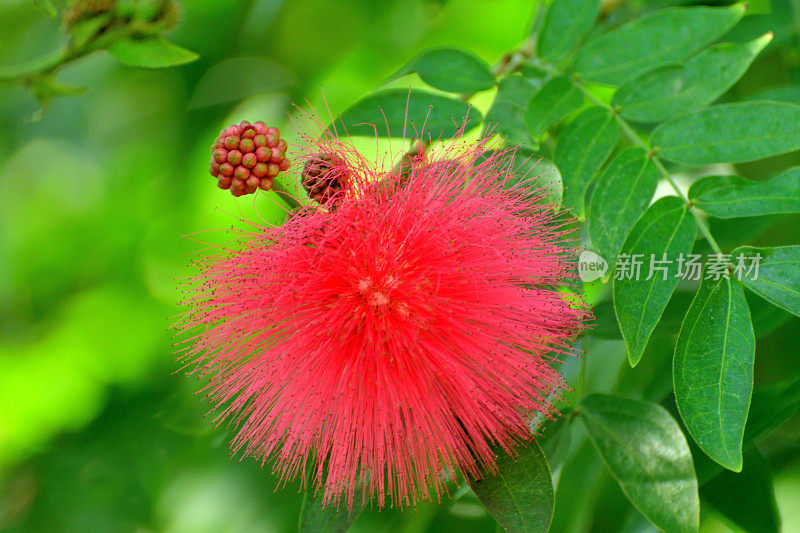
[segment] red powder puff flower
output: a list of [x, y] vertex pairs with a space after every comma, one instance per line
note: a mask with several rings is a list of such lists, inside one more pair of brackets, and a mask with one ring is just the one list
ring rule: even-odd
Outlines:
[[511, 454], [516, 443], [532, 438], [529, 427], [532, 416], [557, 414], [551, 402], [566, 385], [553, 365], [554, 354], [563, 353], [587, 314], [579, 303], [566, 299], [559, 287], [572, 276], [570, 250], [557, 208], [525, 188], [510, 185], [521, 178], [510, 172], [509, 153], [485, 152], [484, 142], [436, 159], [427, 154], [415, 157], [410, 173], [401, 179], [382, 172], [338, 141], [328, 141], [316, 151], [331, 153], [350, 166], [344, 192], [335, 210], [319, 209], [290, 219], [283, 227], [261, 227], [237, 247], [202, 263], [188, 302], [192, 309], [180, 327], [194, 332], [185, 355], [210, 376], [209, 395], [219, 408], [219, 417], [239, 426], [231, 448], [273, 464], [274, 471], [284, 480], [301, 476], [323, 491], [323, 503], [353, 503], [356, 493], [401, 507], [429, 497], [429, 486], [438, 496], [459, 472], [476, 478], [495, 469], [495, 443]]

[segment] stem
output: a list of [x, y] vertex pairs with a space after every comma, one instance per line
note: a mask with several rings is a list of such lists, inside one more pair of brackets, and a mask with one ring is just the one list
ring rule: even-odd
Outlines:
[[111, 13], [101, 13], [80, 22], [75, 26], [69, 29], [68, 41], [64, 46], [42, 57], [21, 65], [16, 65], [0, 67], [0, 83], [26, 85], [30, 85], [40, 79], [53, 74], [63, 67], [72, 62], [97, 51], [105, 49], [120, 40], [134, 36], [140, 36], [144, 37], [156, 35], [160, 32], [158, 21], [149, 22], [137, 20], [122, 23], [115, 19]]
[[292, 193], [288, 191], [285, 185], [281, 179], [275, 178], [273, 181], [273, 185], [271, 189], [274, 192], [285, 202], [286, 202], [292, 210], [299, 207], [302, 205]]
[[[609, 111], [614, 118], [623, 134], [633, 143], [646, 151], [661, 175], [670, 185], [692, 214], [698, 228], [705, 238], [714, 252], [718, 255], [722, 254], [721, 248], [711, 233], [708, 225], [685, 194], [680, 188], [650, 145], [642, 138], [624, 118], [620, 116], [617, 109], [593, 95], [577, 76], [569, 75], [569, 79], [575, 87], [583, 93], [586, 98], [596, 105], [604, 108]], [[536, 59], [534, 61], [537, 66], [550, 73], [556, 75], [567, 76], [567, 74], [554, 66]], [[800, 0], [795, 0], [799, 5]]]
[[696, 225], [701, 232], [716, 255], [723, 255], [722, 249], [712, 235], [709, 227], [707, 223], [697, 211], [691, 207], [689, 209], [694, 217]]
[[68, 51], [67, 47], [63, 47], [45, 56], [22, 65], [0, 68], [0, 83], [15, 84], [13, 83], [27, 84], [37, 77], [50, 73], [54, 71], [71, 59], [72, 54]]
[[[650, 145], [642, 138], [624, 118], [620, 116], [617, 109], [595, 97], [581, 81], [575, 76], [569, 76], [572, 83], [578, 89], [593, 103], [606, 109], [610, 112], [624, 135], [637, 146], [647, 151], [649, 157], [653, 162], [661, 175], [669, 184], [684, 203], [686, 207], [692, 214], [698, 228], [703, 235], [714, 252], [718, 255], [722, 254], [721, 248], [710, 232], [710, 228], [699, 212], [695, 209], [694, 205], [680, 188]], [[564, 74], [550, 65], [541, 65], [547, 70], [555, 74]]]
[[682, 199], [693, 216], [697, 227], [702, 233], [712, 249], [718, 255], [722, 255], [721, 248], [711, 233], [707, 223], [693, 206], [693, 204], [678, 186], [661, 161], [653, 155], [651, 159], [661, 174]]

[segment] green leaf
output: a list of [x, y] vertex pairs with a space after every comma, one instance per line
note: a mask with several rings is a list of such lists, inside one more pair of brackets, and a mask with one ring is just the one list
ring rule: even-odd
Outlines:
[[390, 81], [408, 74], [416, 72], [423, 81], [434, 88], [447, 92], [456, 93], [471, 94], [490, 89], [495, 85], [496, 81], [487, 63], [472, 52], [459, 48], [444, 47], [425, 50], [413, 58], [403, 67], [390, 77]]
[[141, 39], [128, 38], [117, 41], [108, 48], [108, 52], [112, 55], [121, 63], [132, 66], [150, 68], [162, 68], [180, 65], [195, 61], [199, 56], [195, 53], [175, 45], [160, 36]]
[[635, 76], [659, 66], [682, 61], [718, 38], [740, 20], [746, 10], [742, 3], [731, 6], [717, 8], [701, 7], [671, 8], [655, 11], [596, 38], [582, 47], [577, 54], [574, 67], [579, 76], [586, 80], [613, 85], [618, 85]]
[[525, 123], [531, 136], [535, 139], [539, 139], [548, 129], [568, 114], [579, 109], [583, 103], [583, 95], [566, 76], [558, 76], [550, 80], [537, 92], [533, 96], [527, 106], [525, 117]]
[[703, 485], [700, 492], [703, 501], [709, 503], [726, 518], [744, 531], [751, 532], [778, 533], [780, 529], [780, 519], [775, 498], [773, 482], [768, 463], [758, 450], [754, 448], [744, 454], [743, 470], [739, 473], [726, 471]]
[[[795, 414], [800, 406], [800, 375], [795, 377], [775, 382], [758, 388], [754, 390], [744, 434], [743, 443], [743, 450], [749, 450], [763, 438], [785, 422]], [[726, 471], [717, 463], [708, 458], [701, 450], [693, 448], [693, 456], [698, 479], [701, 486], [721, 473]]]
[[567, 56], [582, 40], [593, 26], [600, 10], [600, 0], [559, 0], [551, 3], [545, 17], [544, 24], [537, 43], [537, 56], [549, 62], [555, 63]]
[[455, 135], [468, 117], [467, 131], [477, 126], [482, 120], [481, 114], [463, 101], [436, 94], [418, 90], [398, 89], [389, 89], [370, 94], [343, 112], [334, 125], [337, 129], [343, 124], [350, 135], [415, 138], [423, 136], [430, 139], [449, 138]]
[[641, 513], [660, 529], [671, 532], [696, 531], [699, 526], [699, 502], [697, 481], [688, 444], [678, 424], [663, 407], [653, 403], [601, 394], [591, 394], [581, 401], [581, 415], [593, 444], [627, 497]]
[[619, 132], [614, 118], [603, 108], [596, 106], [584, 110], [565, 129], [558, 141], [554, 155], [554, 163], [560, 172], [564, 183], [564, 202], [578, 218], [583, 218], [586, 190], [618, 142]]
[[495, 99], [487, 114], [485, 122], [485, 131], [502, 134], [513, 145], [527, 145], [532, 148], [536, 146], [531, 141], [524, 120], [525, 112], [529, 102], [539, 87], [538, 80], [534, 81], [517, 74], [511, 74], [500, 81]]
[[58, 18], [58, 10], [52, 2], [52, 0], [34, 0], [34, 4], [41, 10], [49, 16], [53, 18]]
[[[640, 360], [650, 337], [661, 317], [679, 281], [679, 256], [691, 252], [696, 232], [694, 220], [678, 197], [669, 196], [660, 199], [650, 206], [638, 220], [624, 242], [621, 251], [628, 258], [625, 264], [618, 259], [616, 273], [612, 288], [615, 312], [626, 345], [631, 366], [635, 366]], [[667, 261], [657, 266], [665, 267], [663, 271], [650, 270], [651, 257], [653, 261]], [[637, 276], [635, 268], [637, 256], [641, 269]]]
[[355, 521], [363, 510], [362, 506], [356, 504], [350, 513], [346, 508], [341, 508], [337, 510], [336, 505], [321, 506], [320, 500], [314, 497], [312, 488], [306, 491], [301, 510], [299, 522], [299, 533], [315, 533], [319, 532], [332, 533], [345, 533]]
[[550, 472], [544, 452], [536, 442], [532, 442], [520, 451], [518, 457], [512, 457], [502, 450], [498, 451], [497, 472], [488, 474], [481, 480], [469, 480], [470, 486], [489, 512], [501, 526], [511, 533], [522, 532], [526, 533], [547, 532], [553, 515], [554, 507], [554, 490]]
[[[747, 246], [738, 248], [731, 254], [735, 265], [743, 267], [736, 273], [741, 273], [741, 281], [749, 289], [768, 301], [800, 317], [800, 245], [768, 248], [757, 248]], [[758, 270], [750, 269], [751, 260], [757, 261]]]
[[688, 196], [698, 207], [715, 218], [727, 218], [757, 216], [771, 214], [800, 213], [800, 167], [794, 167], [766, 181], [753, 181], [737, 176], [709, 176], [696, 181], [689, 190]]
[[742, 287], [733, 280], [723, 278], [717, 281], [704, 279], [697, 294], [688, 311], [678, 337], [673, 364], [674, 387], [677, 406], [688, 430], [705, 454], [726, 468], [739, 472], [742, 466], [742, 444], [752, 392], [755, 340], [749, 311]]
[[589, 233], [593, 245], [599, 254], [605, 258], [612, 266], [623, 244], [625, 239], [639, 217], [646, 209], [655, 191], [659, 176], [657, 169], [645, 151], [639, 148], [629, 148], [616, 155], [602, 173], [591, 196], [587, 219]]
[[681, 116], [660, 125], [653, 132], [650, 142], [661, 158], [678, 163], [690, 165], [703, 165], [717, 163], [738, 163], [756, 160], [800, 149], [800, 105], [788, 103], [763, 101], [765, 102], [745, 102], [713, 106], [688, 115]]
[[747, 43], [723, 43], [704, 50], [692, 58], [684, 66], [667, 66], [647, 72], [625, 83], [613, 96], [612, 104], [620, 109], [620, 114], [626, 119], [643, 122], [658, 122], [706, 106], [723, 94], [743, 75], [755, 57], [773, 39], [770, 33]]

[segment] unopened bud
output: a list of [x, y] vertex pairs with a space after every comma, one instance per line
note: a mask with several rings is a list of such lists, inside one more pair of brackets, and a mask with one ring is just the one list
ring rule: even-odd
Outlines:
[[309, 196], [320, 204], [324, 204], [341, 195], [348, 179], [346, 162], [340, 157], [331, 153], [319, 153], [306, 160], [301, 176], [303, 186]]
[[217, 179], [219, 188], [229, 189], [234, 196], [254, 193], [257, 189], [270, 190], [273, 185], [273, 179], [282, 171], [287, 170], [291, 164], [286, 157], [287, 143], [279, 137], [278, 128], [269, 127], [262, 121], [252, 123], [243, 121], [222, 130], [212, 146], [212, 160], [209, 171]]
[[238, 150], [232, 150], [228, 153], [227, 162], [235, 166], [240, 164], [242, 160], [243, 154]]

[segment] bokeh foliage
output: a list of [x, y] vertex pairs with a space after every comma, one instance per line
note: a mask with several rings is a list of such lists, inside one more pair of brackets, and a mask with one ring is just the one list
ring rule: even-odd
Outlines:
[[[104, 51], [88, 56], [59, 72], [62, 82], [89, 88], [84, 95], [55, 98], [40, 121], [27, 121], [39, 105], [23, 87], [0, 87], [0, 138], [5, 149], [0, 171], [0, 334], [0, 529], [27, 531], [197, 531], [295, 531], [304, 496], [292, 485], [275, 492], [276, 479], [251, 460], [229, 460], [226, 428], [213, 428], [196, 381], [177, 371], [169, 326], [179, 312], [176, 286], [197, 250], [232, 238], [225, 230], [241, 217], [279, 222], [284, 210], [274, 195], [236, 201], [217, 190], [207, 171], [209, 142], [221, 127], [242, 119], [270, 121], [292, 141], [291, 103], [313, 107], [322, 117], [343, 112], [388, 81], [404, 109], [408, 87], [472, 94], [474, 126], [483, 115], [508, 142], [557, 164], [566, 183], [564, 203], [588, 219], [588, 240], [613, 256], [650, 200], [646, 193], [616, 219], [602, 219], [632, 174], [636, 189], [670, 194], [647, 165], [644, 148], [621, 148], [630, 142], [600, 102], [623, 108], [621, 115], [646, 139], [654, 123], [712, 103], [772, 100], [800, 104], [800, 10], [793, 0], [754, 1], [743, 19], [740, 6], [716, 8], [713, 23], [694, 25], [652, 11], [687, 1], [557, 1], [547, 16], [534, 19], [542, 5], [525, 0], [390, 0], [301, 1], [186, 0], [181, 24], [167, 35], [171, 41], [200, 55], [196, 62], [160, 71], [122, 66]], [[653, 528], [644, 516], [668, 528], [681, 528], [642, 501], [654, 493], [641, 486], [635, 459], [604, 448], [601, 433], [635, 443], [637, 423], [675, 434], [680, 417], [671, 393], [673, 349], [696, 286], [666, 290], [662, 316], [635, 346], [617, 325], [611, 291], [599, 281], [586, 288], [597, 313], [597, 325], [580, 343], [587, 352], [583, 427], [572, 414], [557, 426], [545, 426], [540, 441], [556, 483], [552, 531], [638, 531]], [[755, 288], [737, 295], [737, 305], [749, 306], [755, 338], [754, 394], [745, 435], [742, 474], [724, 471], [687, 438], [700, 488], [702, 530], [775, 531], [779, 507], [784, 528], [797, 528], [800, 478], [797, 418], [774, 429], [793, 412], [778, 412], [798, 375], [799, 319], [762, 299], [771, 297]], [[774, 142], [734, 147], [725, 157], [683, 149], [680, 125], [656, 129], [671, 175], [709, 217], [710, 231], [726, 252], [740, 245], [774, 247], [800, 243], [800, 217], [786, 204], [717, 215], [711, 206], [725, 203], [709, 171], [681, 165], [714, 163], [715, 181], [734, 174], [760, 182], [800, 162], [795, 148], [777, 149]], [[473, 491], [464, 487], [442, 504], [422, 504], [414, 511], [363, 511], [352, 531], [495, 531], [495, 523]], [[11, 0], [0, 7], [0, 65], [13, 64], [40, 57], [64, 42], [60, 24], [28, 0]], [[484, 71], [527, 39], [535, 24], [539, 32], [539, 64], [522, 64], [493, 90]], [[630, 104], [656, 97], [628, 81], [638, 76], [657, 76], [643, 85], [659, 88], [679, 81], [700, 87], [659, 107]], [[642, 17], [651, 25], [615, 43], [601, 34]], [[553, 73], [543, 65], [573, 65], [570, 57], [585, 39], [592, 42], [578, 52], [573, 66], [586, 83], [586, 95], [571, 83], [572, 68]], [[741, 117], [720, 113], [738, 125], [759, 123], [770, 111], [752, 107]], [[580, 359], [569, 359], [564, 366], [569, 382], [579, 387]], [[709, 85], [704, 75], [720, 63], [729, 80]], [[359, 112], [379, 122], [373, 103], [361, 101]], [[462, 61], [457, 74], [442, 73], [435, 65]], [[610, 68], [615, 53], [626, 54], [625, 70]], [[689, 238], [688, 247], [709, 253], [705, 240]], [[447, 54], [452, 46], [471, 51], [468, 56]], [[686, 31], [686, 40], [676, 43], [671, 32]], [[685, 460], [671, 475], [687, 476]], [[613, 397], [641, 400], [620, 406]]]

